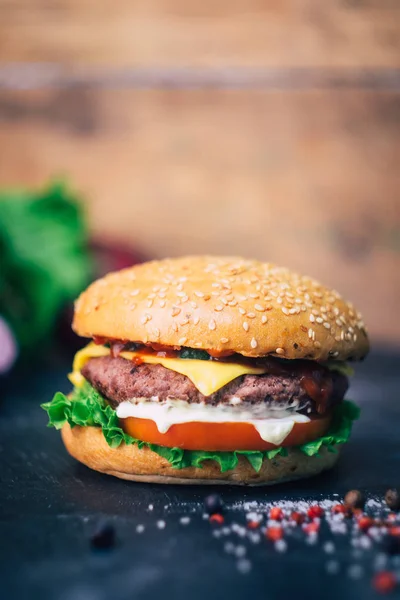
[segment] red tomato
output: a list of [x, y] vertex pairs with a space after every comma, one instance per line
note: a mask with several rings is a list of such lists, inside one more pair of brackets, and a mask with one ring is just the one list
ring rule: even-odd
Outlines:
[[[166, 433], [160, 433], [155, 422], [149, 419], [129, 417], [120, 420], [121, 426], [126, 433], [139, 440], [167, 447], [177, 447], [189, 450], [220, 451], [249, 450], [270, 450], [278, 447], [273, 444], [264, 441], [251, 423], [214, 423], [190, 422], [182, 424], [172, 425]], [[287, 447], [300, 445], [316, 439], [324, 435], [329, 428], [331, 420], [331, 416], [313, 419], [307, 423], [296, 423], [290, 433], [280, 446]]]

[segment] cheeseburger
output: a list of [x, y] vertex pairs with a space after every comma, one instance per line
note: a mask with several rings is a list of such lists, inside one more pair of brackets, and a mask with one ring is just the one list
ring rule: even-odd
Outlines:
[[336, 292], [309, 278], [271, 264], [237, 258], [201, 256], [148, 262], [108, 275], [92, 284], [77, 300], [73, 322], [74, 332], [93, 340], [76, 354], [69, 379], [75, 388], [68, 397], [59, 392], [43, 408], [48, 412], [50, 425], [60, 429], [65, 446], [71, 455], [92, 469], [128, 480], [164, 483], [199, 484], [270, 484], [315, 475], [333, 466], [337, 459], [341, 445], [349, 439], [352, 422], [358, 415], [358, 407], [344, 399], [351, 370], [346, 361], [362, 360], [370, 349], [362, 316]]

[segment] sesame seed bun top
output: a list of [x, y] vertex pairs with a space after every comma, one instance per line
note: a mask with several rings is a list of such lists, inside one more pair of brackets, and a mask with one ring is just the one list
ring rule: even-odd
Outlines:
[[190, 256], [181, 258], [149, 262], [109, 274], [93, 283], [76, 301], [73, 328], [76, 333], [86, 337], [99, 336], [107, 338], [218, 351], [233, 351], [249, 357], [258, 357], [270, 354], [289, 359], [307, 358], [320, 361], [330, 359], [342, 360], [363, 358], [368, 353], [369, 341], [361, 315], [335, 291], [325, 287], [312, 279], [271, 264], [234, 257]]

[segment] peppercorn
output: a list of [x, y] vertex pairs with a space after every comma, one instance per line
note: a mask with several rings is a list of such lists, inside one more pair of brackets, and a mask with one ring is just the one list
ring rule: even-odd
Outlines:
[[293, 521], [298, 525], [300, 525], [304, 522], [305, 518], [304, 514], [303, 514], [299, 512], [295, 511], [291, 513], [290, 518]]
[[400, 508], [400, 494], [398, 490], [394, 488], [390, 489], [388, 489], [385, 494], [385, 500], [388, 507], [392, 510], [399, 510]]
[[283, 532], [282, 527], [270, 527], [266, 529], [265, 534], [266, 538], [271, 541], [277, 541], [283, 538]]
[[373, 520], [369, 517], [361, 517], [358, 521], [358, 527], [363, 531], [368, 531], [368, 530], [373, 524]]
[[222, 514], [217, 513], [213, 513], [209, 518], [209, 522], [212, 523], [216, 523], [220, 525], [224, 523], [225, 520]]
[[311, 505], [307, 512], [308, 517], [312, 519], [316, 518], [320, 518], [324, 515], [324, 511], [323, 508], [318, 505]]
[[115, 544], [115, 530], [112, 524], [106, 521], [101, 521], [97, 526], [95, 531], [91, 537], [90, 541], [93, 548], [100, 549], [107, 549], [112, 548]]
[[222, 499], [221, 498], [218, 494], [211, 494], [205, 498], [204, 502], [205, 510], [210, 514], [222, 513], [224, 508]]
[[382, 571], [377, 573], [374, 577], [372, 582], [374, 587], [377, 592], [384, 594], [392, 592], [396, 586], [396, 577], [393, 572], [386, 571]]
[[345, 505], [351, 509], [364, 509], [365, 503], [365, 498], [363, 494], [358, 490], [351, 490], [345, 495], [344, 500]]
[[277, 507], [272, 507], [269, 514], [269, 519], [278, 521], [282, 520], [283, 516], [284, 516], [283, 511], [281, 508]]

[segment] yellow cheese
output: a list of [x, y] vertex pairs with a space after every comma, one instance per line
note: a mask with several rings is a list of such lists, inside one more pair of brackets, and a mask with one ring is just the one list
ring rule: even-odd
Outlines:
[[[129, 352], [121, 352], [119, 356], [128, 360], [138, 357], [145, 363], [152, 364], [160, 364], [164, 367], [187, 376], [204, 396], [209, 396], [236, 378], [248, 374], [262, 374], [266, 372], [266, 368], [256, 367], [251, 367], [240, 363], [210, 360], [204, 360], [173, 358], [168, 358], [150, 354], [144, 354], [140, 352]], [[69, 376], [70, 381], [76, 386], [80, 388], [84, 381], [81, 371], [86, 362], [91, 358], [110, 355], [110, 350], [103, 346], [92, 343], [76, 353], [73, 364], [73, 371]]]

